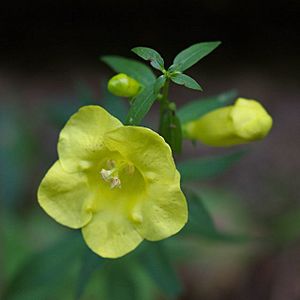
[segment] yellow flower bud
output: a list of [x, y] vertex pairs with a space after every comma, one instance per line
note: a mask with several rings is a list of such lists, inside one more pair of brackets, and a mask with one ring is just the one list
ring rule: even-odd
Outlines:
[[204, 144], [212, 146], [228, 146], [247, 143], [253, 141], [263, 139], [269, 132], [272, 126], [272, 119], [271, 117], [260, 103], [256, 101], [242, 98], [238, 98], [233, 105], [217, 109], [206, 114], [197, 120], [188, 123], [184, 125], [184, 131], [185, 137], [201, 141]]
[[134, 79], [123, 73], [119, 73], [111, 78], [108, 83], [108, 90], [113, 94], [117, 96], [124, 97], [132, 97], [136, 96], [139, 92], [141, 86], [140, 86], [139, 82]]

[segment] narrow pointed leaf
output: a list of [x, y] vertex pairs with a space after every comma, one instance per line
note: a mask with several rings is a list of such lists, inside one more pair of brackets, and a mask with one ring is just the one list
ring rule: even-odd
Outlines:
[[150, 61], [151, 66], [155, 67], [154, 68], [159, 70], [162, 71], [164, 70], [164, 61], [160, 54], [155, 50], [147, 47], [136, 47], [132, 49], [133, 52], [145, 60]]
[[139, 125], [143, 119], [145, 115], [146, 115], [157, 98], [161, 88], [162, 88], [166, 80], [165, 75], [160, 75], [162, 76], [158, 77], [154, 83], [150, 85], [145, 87], [144, 90], [133, 99], [131, 108], [130, 109], [127, 116], [126, 123], [126, 124], [131, 125]]
[[203, 158], [197, 159], [193, 159], [181, 162], [178, 163], [177, 168], [181, 175], [181, 179], [184, 183], [186, 181], [201, 180], [208, 179], [220, 175], [229, 168], [235, 163], [239, 161], [247, 152], [246, 150], [240, 150], [229, 154], [215, 156], [211, 156]]
[[206, 42], [200, 43], [193, 45], [182, 51], [176, 56], [173, 62], [172, 70], [180, 71], [182, 72], [189, 68], [211, 52], [220, 45], [221, 42], [217, 41], [213, 41], [215, 42]]
[[149, 67], [138, 61], [118, 56], [104, 56], [100, 58], [102, 59], [101, 60], [111, 67], [115, 72], [120, 73], [124, 73], [138, 81], [143, 84], [146, 85], [152, 84], [155, 80], [156, 78], [152, 71]]
[[237, 91], [231, 90], [215, 96], [195, 100], [185, 105], [177, 110], [177, 114], [182, 124], [192, 121], [202, 116], [212, 110], [231, 104], [236, 99], [237, 95]]
[[166, 77], [163, 75], [162, 75], [158, 77], [155, 83], [154, 89], [156, 93], [159, 93], [161, 89], [164, 85], [166, 81]]
[[171, 77], [171, 79], [173, 82], [191, 89], [198, 90], [202, 91], [203, 90], [201, 86], [192, 78], [186, 74], [178, 73], [177, 74]]
[[145, 87], [144, 90], [133, 99], [133, 102], [128, 114], [126, 122], [126, 124], [131, 125], [139, 125], [146, 114], [147, 114], [157, 97], [157, 93], [155, 91], [155, 83], [153, 84]]

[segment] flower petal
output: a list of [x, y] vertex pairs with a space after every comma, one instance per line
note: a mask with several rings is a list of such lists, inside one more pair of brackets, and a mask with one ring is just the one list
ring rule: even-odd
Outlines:
[[176, 168], [169, 145], [164, 140], [160, 135], [150, 129], [144, 127], [128, 126], [124, 126], [105, 134], [104, 144], [112, 151], [116, 150], [128, 160], [132, 162], [139, 170], [146, 180], [151, 181], [159, 181], [166, 182], [174, 179]]
[[66, 170], [71, 172], [83, 170], [88, 168], [92, 165], [94, 160], [96, 160], [103, 149], [103, 135], [107, 132], [123, 125], [121, 122], [99, 106], [91, 106], [93, 105], [80, 108], [78, 112], [71, 117], [62, 130], [59, 137], [58, 148], [58, 154], [62, 165]]
[[82, 228], [82, 233], [85, 241], [92, 251], [103, 257], [112, 258], [120, 257], [135, 249], [140, 244], [143, 239], [137, 231], [132, 223], [124, 216], [120, 214], [117, 214], [113, 211], [103, 210], [96, 213], [89, 224]]
[[141, 222], [137, 226], [139, 233], [146, 239], [152, 241], [161, 240], [177, 233], [184, 226], [187, 221], [188, 215], [187, 203], [185, 197], [180, 188], [180, 174], [177, 172], [176, 178], [173, 183], [167, 184], [156, 184], [150, 185], [146, 199], [142, 203], [136, 213], [136, 214], [141, 216], [140, 218]]
[[92, 196], [93, 196], [89, 188], [85, 174], [81, 173], [68, 173], [61, 166], [60, 161], [56, 161], [44, 177], [39, 187], [38, 194], [38, 201], [41, 206], [46, 212], [48, 214], [58, 222], [72, 228], [80, 228], [89, 222], [93, 214], [85, 208]]

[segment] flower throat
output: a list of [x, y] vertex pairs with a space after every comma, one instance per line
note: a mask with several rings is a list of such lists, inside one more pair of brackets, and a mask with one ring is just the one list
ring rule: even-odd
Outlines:
[[107, 160], [106, 164], [107, 168], [107, 169], [103, 168], [101, 169], [100, 174], [102, 178], [105, 182], [109, 183], [111, 189], [118, 188], [122, 188], [122, 185], [120, 177], [121, 173], [123, 173], [123, 176], [129, 175], [133, 175], [135, 171], [135, 168], [133, 164], [124, 161], [119, 164], [118, 164], [113, 160]]

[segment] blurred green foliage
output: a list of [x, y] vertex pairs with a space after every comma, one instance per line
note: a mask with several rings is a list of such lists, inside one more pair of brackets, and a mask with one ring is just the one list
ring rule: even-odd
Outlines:
[[32, 123], [28, 122], [20, 107], [17, 103], [12, 103], [6, 104], [0, 104], [0, 166], [1, 164], [0, 173], [0, 198], [6, 207], [10, 207], [12, 208], [20, 205], [20, 202], [24, 193], [28, 192], [27, 188], [31, 177], [27, 175], [34, 169], [34, 155], [36, 148], [36, 141], [34, 137], [34, 132], [35, 128], [32, 128]]

